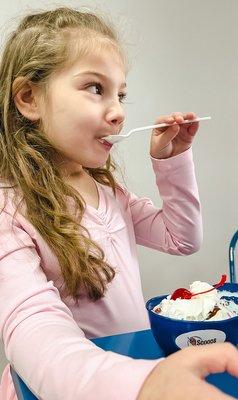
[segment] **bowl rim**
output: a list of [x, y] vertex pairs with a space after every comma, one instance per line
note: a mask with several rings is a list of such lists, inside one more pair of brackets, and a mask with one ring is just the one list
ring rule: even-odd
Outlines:
[[[221, 320], [205, 320], [199, 321], [183, 319], [184, 320], [169, 317], [157, 314], [153, 310], [148, 308], [150, 303], [156, 299], [161, 298], [160, 302], [169, 295], [159, 295], [161, 296], [156, 296], [147, 300], [146, 303], [146, 307], [147, 311], [157, 318], [162, 318], [162, 319], [170, 321], [184, 324], [188, 324], [189, 323], [197, 325], [198, 323], [201, 324], [209, 325], [214, 324], [227, 323], [231, 321], [232, 320], [233, 321], [238, 319], [238, 315], [233, 317]], [[229, 284], [230, 285], [236, 285], [238, 290], [238, 283], [231, 283], [227, 282], [225, 285]], [[223, 290], [219, 289], [216, 290], [222, 291]]]

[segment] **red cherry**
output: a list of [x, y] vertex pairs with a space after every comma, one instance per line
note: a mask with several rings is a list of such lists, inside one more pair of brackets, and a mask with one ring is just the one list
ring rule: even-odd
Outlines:
[[213, 286], [214, 287], [210, 289], [202, 292], [196, 293], [192, 293], [188, 290], [184, 288], [180, 288], [175, 290], [171, 296], [171, 300], [176, 300], [177, 298], [184, 299], [190, 299], [194, 296], [201, 294], [207, 293], [223, 285], [226, 281], [227, 277], [226, 275], [222, 275], [221, 279], [219, 283]]
[[171, 300], [176, 300], [177, 298], [186, 299], [190, 299], [192, 294], [190, 291], [184, 288], [180, 288], [176, 290], [172, 293]]

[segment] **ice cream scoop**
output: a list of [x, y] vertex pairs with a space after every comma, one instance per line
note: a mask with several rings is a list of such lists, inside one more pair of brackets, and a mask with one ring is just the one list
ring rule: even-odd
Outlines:
[[225, 284], [227, 277], [226, 275], [222, 275], [220, 282], [212, 287], [211, 289], [197, 293], [193, 293], [187, 289], [185, 288], [179, 288], [175, 290], [171, 296], [171, 300], [175, 300], [179, 298], [182, 299], [190, 299], [195, 296], [198, 295], [202, 294], [207, 293]]

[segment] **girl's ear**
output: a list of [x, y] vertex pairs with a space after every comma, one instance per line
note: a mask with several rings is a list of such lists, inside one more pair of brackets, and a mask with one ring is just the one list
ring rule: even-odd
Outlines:
[[[23, 77], [17, 77], [14, 81], [12, 86], [12, 90], [14, 102], [19, 112], [26, 118], [31, 121], [36, 121], [40, 119], [41, 115], [40, 111], [39, 90], [33, 83], [28, 81]], [[21, 86], [20, 90], [16, 89]]]

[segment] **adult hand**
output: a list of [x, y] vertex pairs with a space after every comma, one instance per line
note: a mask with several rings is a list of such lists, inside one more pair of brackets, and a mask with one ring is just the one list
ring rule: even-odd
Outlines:
[[199, 347], [189, 347], [179, 351], [159, 362], [146, 379], [136, 400], [229, 400], [234, 400], [232, 397], [222, 392], [214, 386], [205, 381], [205, 377], [212, 373], [218, 373], [226, 371], [235, 376], [238, 376], [238, 351], [234, 346], [228, 343], [219, 343], [206, 345]]
[[152, 157], [161, 159], [171, 157], [181, 153], [187, 150], [192, 144], [195, 135], [199, 127], [199, 123], [197, 122], [186, 124], [180, 124], [185, 120], [192, 120], [196, 118], [195, 114], [191, 112], [184, 114], [177, 112], [167, 116], [162, 116], [157, 119], [154, 123], [167, 123], [171, 125], [171, 126], [163, 128], [157, 128], [152, 131], [150, 149], [150, 153]]

